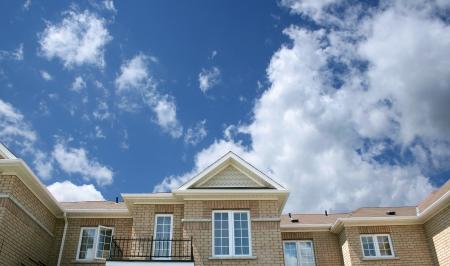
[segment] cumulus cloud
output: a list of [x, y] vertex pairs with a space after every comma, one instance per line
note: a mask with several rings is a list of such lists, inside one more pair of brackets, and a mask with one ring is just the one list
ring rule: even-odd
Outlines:
[[106, 27], [106, 23], [104, 19], [88, 11], [78, 12], [74, 10], [66, 11], [62, 22], [54, 24], [48, 23], [44, 31], [39, 36], [40, 47], [42, 55], [49, 59], [57, 58], [61, 60], [66, 68], [70, 68], [83, 65], [94, 65], [101, 68], [105, 65], [104, 55], [105, 45], [112, 39]]
[[50, 178], [52, 173], [53, 168], [52, 161], [47, 154], [35, 146], [38, 138], [37, 134], [30, 123], [27, 121], [22, 113], [9, 103], [0, 99], [0, 140], [11, 148], [15, 149], [22, 154], [27, 154], [31, 156], [33, 160], [34, 168], [40, 177], [46, 179]]
[[119, 106], [122, 110], [134, 112], [140, 109], [144, 106], [149, 106], [155, 115], [154, 122], [160, 126], [163, 131], [175, 138], [180, 138], [183, 132], [183, 128], [178, 120], [176, 112], [177, 108], [173, 96], [159, 92], [157, 84], [154, 80], [149, 71], [149, 65], [150, 61], [155, 62], [155, 59], [140, 53], [130, 60], [123, 63], [121, 67], [121, 71], [115, 81], [116, 91], [120, 98]]
[[113, 170], [109, 167], [105, 166], [100, 163], [94, 158], [88, 158], [88, 152], [83, 148], [72, 148], [61, 142], [55, 145], [52, 152], [52, 156], [58, 164], [61, 169], [66, 172], [70, 174], [78, 174], [85, 180], [95, 180], [97, 184], [101, 186], [111, 184], [113, 180]]
[[91, 184], [87, 185], [88, 184], [80, 185], [76, 185], [71, 182], [66, 180], [62, 182], [56, 182], [46, 187], [59, 202], [66, 202], [89, 201], [101, 201], [105, 200], [101, 192], [96, 189], [94, 185]]
[[86, 83], [82, 77], [81, 76], [77, 76], [74, 80], [71, 86], [71, 90], [72, 90], [76, 92], [81, 92], [85, 87], [86, 89]]
[[53, 79], [53, 78], [47, 71], [43, 70], [39, 73], [41, 73], [41, 76], [44, 80], [49, 81]]
[[[391, 3], [384, 3], [382, 7], [374, 12], [360, 13], [361, 9], [343, 5], [335, 11], [330, 7], [331, 1], [316, 3], [305, 1], [288, 1], [294, 13], [311, 16], [320, 28], [316, 30], [304, 29], [293, 25], [284, 31], [291, 40], [289, 44], [283, 45], [273, 56], [267, 69], [269, 87], [257, 101], [253, 109], [253, 120], [246, 125], [240, 126], [238, 132], [249, 134], [251, 146], [245, 146], [230, 135], [198, 153], [195, 158], [195, 167], [184, 175], [167, 177], [154, 191], [174, 189], [228, 150], [234, 151], [284, 185], [292, 192], [285, 211], [321, 211], [325, 209], [346, 210], [362, 206], [414, 205], [434, 188], [427, 174], [430, 169], [446, 171], [450, 168], [450, 135], [448, 131], [450, 123], [448, 102], [450, 91], [450, 69], [447, 55], [450, 51], [450, 27], [434, 15], [439, 12], [433, 3], [417, 1], [414, 5], [407, 1]], [[334, 12], [351, 12], [346, 21], [339, 21], [339, 17]], [[314, 11], [306, 11], [306, 3], [317, 6]]]
[[192, 127], [187, 129], [187, 130], [184, 136], [184, 142], [186, 143], [194, 146], [201, 142], [207, 135], [206, 124], [206, 120], [203, 120], [198, 122]]
[[221, 73], [219, 68], [217, 67], [213, 67], [210, 69], [202, 69], [198, 76], [200, 90], [204, 93], [205, 93], [212, 88], [218, 84], [220, 80], [220, 75]]

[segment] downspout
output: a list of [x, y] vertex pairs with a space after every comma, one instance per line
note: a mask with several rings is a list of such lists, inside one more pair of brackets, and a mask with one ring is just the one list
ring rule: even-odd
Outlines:
[[58, 259], [57, 266], [60, 266], [62, 257], [66, 235], [68, 224], [68, 222], [66, 212], [64, 212], [64, 216], [63, 214], [65, 224], [64, 226], [63, 237], [62, 235], [61, 245], [60, 247]]

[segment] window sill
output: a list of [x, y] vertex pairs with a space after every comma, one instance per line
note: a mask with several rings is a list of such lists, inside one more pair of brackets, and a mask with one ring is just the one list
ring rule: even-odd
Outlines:
[[401, 258], [399, 257], [363, 257], [362, 260], [365, 261], [383, 260], [397, 260]]
[[258, 258], [255, 256], [211, 256], [207, 259], [214, 260], [253, 260]]

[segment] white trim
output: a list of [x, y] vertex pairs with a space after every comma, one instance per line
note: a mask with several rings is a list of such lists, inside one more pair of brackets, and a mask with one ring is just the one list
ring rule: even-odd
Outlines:
[[30, 212], [12, 195], [4, 193], [0, 193], [0, 198], [5, 198], [9, 199], [14, 202], [16, 206], [20, 209], [36, 223], [45, 231], [51, 236], [54, 237], [54, 234], [43, 224]]
[[63, 211], [61, 207], [58, 202], [39, 179], [22, 159], [2, 159], [0, 162], [0, 171], [1, 175], [6, 175], [6, 173], [17, 176], [21, 181], [38, 199], [51, 213], [57, 217], [62, 217]]
[[278, 217], [257, 217], [250, 220], [253, 222], [279, 222], [281, 219]]
[[[366, 259], [386, 259], [395, 258], [395, 253], [390, 234], [360, 234], [360, 244], [362, 252], [363, 258]], [[387, 236], [390, 247], [390, 250], [392, 255], [381, 255], [380, 253], [377, 236]], [[362, 240], [363, 237], [371, 237], [374, 247], [376, 255], [374, 256], [366, 256], [364, 253], [363, 241]]]
[[59, 266], [61, 265], [61, 261], [64, 248], [65, 241], [67, 232], [68, 225], [68, 221], [66, 213], [63, 214], [65, 224], [64, 225], [63, 235], [62, 238], [59, 253], [58, 257], [57, 266]]
[[450, 199], [450, 190], [444, 194], [437, 200], [435, 201], [425, 209], [421, 212], [420, 212], [418, 216], [422, 218], [423, 222], [425, 222], [434, 216], [440, 209], [445, 207], [449, 205]]
[[17, 159], [17, 158], [4, 144], [0, 142], [0, 156], [4, 158], [5, 159]]
[[[240, 258], [238, 257], [247, 258], [252, 257], [252, 245], [251, 218], [249, 210], [213, 210], [212, 213], [211, 225], [212, 227], [212, 258], [222, 258], [224, 257], [229, 258]], [[235, 255], [234, 242], [235, 242], [234, 235], [234, 213], [247, 213], [247, 218], [248, 218], [247, 222], [248, 226], [247, 230], [248, 232], [249, 254], [241, 255]], [[228, 235], [229, 245], [228, 244], [229, 253], [228, 255], [220, 254], [215, 254], [215, 238], [214, 217], [214, 213], [228, 213], [228, 231], [229, 231]]]
[[[173, 214], [155, 214], [154, 221], [154, 227], [153, 236], [154, 234], [153, 240], [156, 241], [157, 241], [156, 237], [157, 231], [157, 218], [160, 217], [170, 217], [170, 233], [169, 240], [171, 240], [172, 240], [173, 236], [173, 222], [174, 224], [173, 218]], [[169, 247], [168, 252], [169, 250], [168, 258], [162, 258], [154, 257], [155, 255], [155, 247], [156, 247], [155, 243], [152, 244], [153, 248], [152, 249], [152, 257], [157, 260], [170, 260], [172, 246], [172, 242], [170, 241], [169, 242]]]

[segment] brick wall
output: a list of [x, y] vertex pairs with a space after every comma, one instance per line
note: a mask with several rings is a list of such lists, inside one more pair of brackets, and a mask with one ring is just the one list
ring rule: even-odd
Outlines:
[[[246, 200], [236, 201], [231, 200], [227, 201], [185, 201], [184, 216], [188, 221], [183, 223], [183, 235], [188, 238], [193, 237], [195, 265], [284, 265], [280, 227], [279, 222], [269, 221], [256, 221], [253, 219], [272, 217], [278, 217], [278, 205], [277, 201], [263, 200]], [[244, 259], [223, 260], [209, 259], [212, 255], [212, 228], [211, 219], [213, 210], [249, 210], [251, 218], [252, 253], [257, 259]], [[199, 222], [198, 219], [204, 219]], [[189, 219], [198, 220], [193, 221]]]
[[24, 207], [34, 216], [49, 229], [53, 230], [56, 220], [55, 216], [45, 207], [42, 203], [22, 182], [17, 176], [9, 175], [2, 175], [0, 178], [0, 192], [5, 193], [11, 195]]
[[48, 264], [49, 260], [48, 258], [53, 242], [53, 236], [51, 235], [41, 227], [19, 207], [11, 200], [7, 198], [0, 199], [0, 265], [20, 265], [20, 263], [24, 263], [26, 265], [30, 264], [30, 258], [36, 261], [40, 261], [43, 263]]
[[183, 219], [184, 211], [184, 206], [181, 204], [169, 204], [165, 205], [151, 204], [144, 204], [140, 205], [134, 205], [131, 211], [133, 219], [133, 226], [132, 233], [133, 237], [149, 238], [154, 235], [154, 223], [156, 214], [173, 214], [173, 238], [178, 239], [182, 237], [182, 225], [181, 220]]
[[312, 240], [313, 242], [314, 250], [316, 265], [343, 265], [343, 260], [341, 250], [339, 245], [338, 236], [330, 232], [282, 232], [282, 240]]
[[[428, 265], [432, 265], [432, 259], [430, 250], [427, 241], [423, 225], [403, 225], [401, 226], [394, 226], [350, 227], [345, 227], [339, 237], [339, 241], [342, 251], [344, 263], [346, 265]], [[360, 234], [371, 234], [374, 233], [390, 233], [396, 258], [387, 260], [362, 260], [363, 256], [360, 239]]]
[[447, 206], [446, 208], [438, 213], [425, 223], [425, 230], [430, 248], [433, 256], [433, 261], [435, 265], [450, 265], [450, 206]]
[[[99, 225], [111, 227], [114, 227], [114, 236], [120, 238], [131, 238], [132, 220], [133, 219], [127, 218], [73, 218], [68, 220], [68, 225], [65, 242], [62, 258], [61, 265], [74, 265], [78, 264], [76, 258], [81, 228], [84, 227], [96, 227]], [[55, 241], [52, 248], [51, 259], [50, 265], [56, 265], [57, 260], [64, 228], [64, 220], [60, 219], [56, 223]], [[98, 263], [90, 265], [104, 265], [104, 263]], [[84, 266], [89, 264], [83, 263]]]
[[21, 181], [17, 176], [11, 175], [0, 175], [0, 193], [10, 196], [4, 198], [0, 198], [0, 248], [0, 261], [6, 265], [16, 265], [21, 263], [30, 264], [30, 258], [36, 261], [40, 261], [47, 264], [49, 260], [49, 256], [53, 242], [53, 235], [56, 221], [55, 217], [42, 203]]

